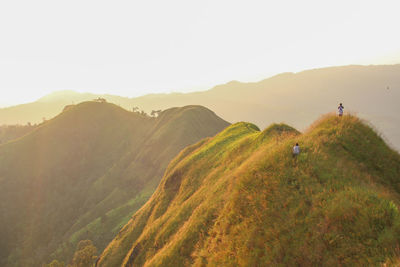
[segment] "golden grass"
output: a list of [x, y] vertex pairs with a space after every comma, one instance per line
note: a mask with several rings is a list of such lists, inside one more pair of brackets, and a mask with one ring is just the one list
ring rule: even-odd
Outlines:
[[[318, 265], [330, 266], [379, 265], [396, 258], [400, 240], [400, 216], [398, 210], [400, 187], [400, 156], [388, 147], [372, 129], [356, 117], [348, 115], [341, 118], [330, 114], [321, 118], [302, 134], [286, 125], [274, 125], [261, 132], [251, 125], [244, 123], [234, 124], [216, 136], [184, 151], [172, 162], [154, 195], [102, 254], [98, 266], [272, 266], [296, 265], [303, 266]], [[291, 150], [296, 141], [300, 144], [301, 152], [297, 159], [292, 159]]]

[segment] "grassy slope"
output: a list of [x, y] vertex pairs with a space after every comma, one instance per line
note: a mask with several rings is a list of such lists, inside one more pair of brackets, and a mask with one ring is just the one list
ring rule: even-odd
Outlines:
[[[285, 125], [274, 125], [261, 132], [252, 124], [238, 123], [231, 126], [213, 138], [204, 140], [183, 150], [170, 164], [158, 188], [151, 198], [132, 218], [101, 255], [99, 266], [180, 266], [185, 265], [210, 266], [323, 265], [375, 265], [387, 261], [399, 254], [400, 230], [400, 218], [398, 209], [400, 188], [400, 156], [389, 148], [373, 130], [355, 117], [347, 116], [341, 118], [328, 116], [315, 123], [306, 133], [302, 134]], [[291, 155], [291, 148], [296, 141], [300, 143], [302, 151], [296, 162]]]
[[5, 265], [8, 259], [8, 265], [33, 266], [39, 262], [48, 261], [50, 252], [58, 251], [52, 255], [65, 260], [80, 239], [92, 239], [101, 250], [135, 211], [149, 198], [156, 187], [168, 163], [182, 148], [207, 136], [213, 135], [228, 125], [227, 123], [205, 108], [197, 106], [191, 106], [165, 111], [157, 118], [145, 117], [122, 109], [118, 106], [106, 103], [86, 102], [70, 108], [55, 118], [45, 123], [23, 138], [0, 146], [0, 199], [1, 265]]

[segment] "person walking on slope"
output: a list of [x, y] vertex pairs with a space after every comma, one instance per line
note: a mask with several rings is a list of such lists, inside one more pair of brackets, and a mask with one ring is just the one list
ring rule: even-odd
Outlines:
[[300, 151], [300, 148], [297, 142], [296, 144], [293, 148], [293, 158], [295, 158], [299, 155]]
[[341, 102], [338, 108], [338, 112], [340, 117], [343, 116], [343, 111], [344, 107]]

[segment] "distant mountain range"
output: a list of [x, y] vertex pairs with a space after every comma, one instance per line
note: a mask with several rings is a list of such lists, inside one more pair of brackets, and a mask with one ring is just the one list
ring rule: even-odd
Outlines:
[[328, 112], [335, 112], [340, 101], [344, 104], [345, 112], [351, 112], [371, 122], [395, 148], [400, 149], [400, 106], [397, 101], [400, 97], [400, 65], [379, 65], [377, 66], [346, 66], [309, 70], [297, 73], [284, 73], [256, 83], [243, 83], [234, 81], [223, 85], [219, 85], [207, 91], [190, 93], [156, 94], [133, 98], [126, 98], [109, 95], [80, 94], [70, 91], [57, 92], [32, 103], [0, 109], [0, 124], [31, 123], [41, 122], [45, 118], [50, 118], [58, 114], [65, 105], [102, 97], [129, 110], [134, 107], [138, 107], [149, 113], [153, 110], [166, 109], [172, 107], [190, 105], [201, 105], [211, 109], [223, 118], [231, 122], [248, 121], [256, 124], [263, 128], [274, 122], [284, 122], [302, 130], [319, 116]]
[[[93, 102], [85, 102], [80, 104], [68, 106], [61, 114], [36, 126], [25, 134], [17, 133], [19, 139], [9, 140], [0, 146], [0, 266], [40, 266], [54, 258], [66, 261], [70, 259], [77, 243], [83, 239], [90, 239], [101, 251], [136, 211], [146, 202], [157, 186], [170, 160], [177, 155], [180, 150], [206, 137], [214, 135], [229, 125], [212, 111], [200, 106], [188, 106], [164, 110], [158, 117], [151, 117], [135, 112], [129, 112], [114, 104]], [[39, 106], [48, 100], [43, 99], [32, 106]], [[7, 129], [7, 137], [12, 136]]]
[[[273, 124], [262, 132], [253, 123], [235, 123], [211, 139], [205, 139], [183, 150], [169, 165], [156, 191], [148, 202], [135, 214], [103, 252], [97, 262], [97, 267], [110, 266], [321, 266], [399, 266], [398, 250], [400, 243], [400, 214], [398, 208], [400, 189], [400, 155], [389, 148], [371, 128], [355, 117], [329, 115], [319, 120], [303, 134], [284, 124]], [[301, 152], [295, 159], [291, 153], [293, 144], [300, 143]]]

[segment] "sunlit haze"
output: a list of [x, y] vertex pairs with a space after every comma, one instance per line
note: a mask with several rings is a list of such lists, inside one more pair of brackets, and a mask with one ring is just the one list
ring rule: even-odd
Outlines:
[[389, 64], [400, 63], [400, 37], [398, 33], [400, 1], [320, 1], [316, 0], [292, 1], [234, 1], [230, 0], [208, 1], [171, 0], [167, 1], [93, 1], [15, 0], [0, 2], [0, 105], [10, 105], [34, 100], [53, 91], [69, 89], [83, 92], [106, 93], [127, 96], [134, 96], [160, 92], [184, 92], [208, 89], [214, 85], [232, 80], [256, 81], [281, 72], [294, 72], [306, 69], [337, 65], [360, 64]]

